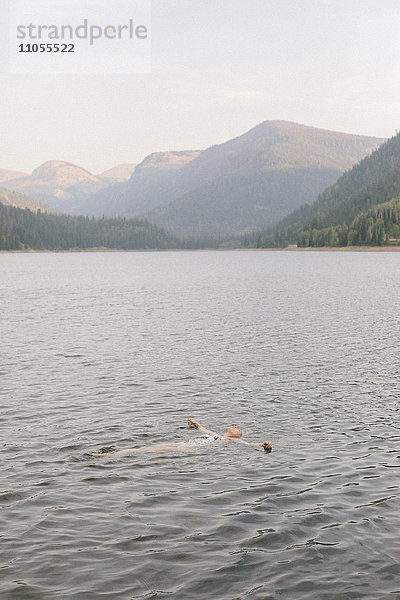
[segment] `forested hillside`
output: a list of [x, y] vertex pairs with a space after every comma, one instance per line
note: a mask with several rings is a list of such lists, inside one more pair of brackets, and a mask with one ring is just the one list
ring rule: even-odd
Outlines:
[[184, 247], [183, 243], [150, 223], [142, 219], [100, 219], [44, 214], [39, 211], [37, 215], [29, 210], [23, 210], [0, 203], [0, 250], [19, 250], [24, 249], [47, 250], [63, 250], [102, 247], [118, 249], [162, 249]]
[[[343, 175], [335, 184], [327, 189], [313, 204], [304, 206], [290, 214], [276, 226], [258, 236], [258, 245], [269, 247], [282, 246], [296, 243], [300, 246], [321, 246], [328, 245], [337, 246], [361, 244], [378, 244], [389, 243], [392, 236], [391, 219], [396, 218], [397, 200], [400, 196], [400, 134], [397, 134], [372, 154]], [[384, 205], [386, 210], [381, 210]]]

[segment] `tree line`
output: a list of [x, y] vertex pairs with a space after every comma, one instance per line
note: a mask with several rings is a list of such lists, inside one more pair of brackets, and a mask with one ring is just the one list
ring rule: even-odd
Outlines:
[[102, 247], [114, 249], [160, 249], [198, 247], [202, 246], [202, 241], [181, 240], [143, 219], [107, 218], [98, 219], [86, 217], [62, 215], [52, 215], [4, 205], [0, 203], [0, 250], [21, 250], [25, 249], [44, 250], [59, 250], [84, 249]]

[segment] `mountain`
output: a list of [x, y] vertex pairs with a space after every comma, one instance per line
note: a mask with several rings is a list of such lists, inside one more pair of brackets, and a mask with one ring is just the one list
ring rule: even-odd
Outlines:
[[202, 152], [176, 152], [151, 154], [137, 167], [129, 182], [112, 186], [87, 199], [75, 209], [83, 214], [132, 216], [142, 214], [152, 222], [180, 235], [218, 235], [225, 236], [258, 229], [274, 224], [294, 209], [315, 198], [329, 185], [335, 182], [342, 173], [379, 146], [384, 139], [328, 131], [284, 121], [265, 121], [244, 134], [223, 144], [213, 146]]
[[102, 247], [117, 249], [154, 249], [183, 248], [182, 243], [173, 236], [142, 219], [103, 219], [97, 220], [84, 217], [38, 213], [9, 206], [0, 202], [0, 250], [21, 250], [25, 249], [48, 250], [63, 250]]
[[2, 169], [0, 169], [0, 182], [2, 183], [7, 181], [10, 180], [27, 176], [27, 174], [22, 172], [13, 171]]
[[340, 174], [381, 144], [383, 140], [328, 131], [282, 121], [266, 121], [236, 139], [208, 149], [186, 167], [183, 176], [194, 184], [194, 189], [182, 195], [170, 204], [145, 214], [151, 221], [164, 227], [168, 230], [185, 234], [212, 232], [221, 235], [228, 235], [257, 229], [274, 223], [297, 207], [314, 198], [337, 179]]
[[31, 175], [7, 180], [7, 188], [32, 196], [39, 200], [64, 212], [70, 212], [74, 210], [75, 202], [93, 193], [110, 185], [108, 182], [97, 177], [85, 169], [67, 162], [54, 160], [46, 162], [34, 170]]
[[129, 181], [121, 184], [114, 185], [82, 201], [75, 209], [76, 214], [82, 214], [98, 216], [119, 216], [130, 217], [139, 215], [154, 207], [170, 202], [176, 197], [176, 191], [180, 185], [180, 172], [182, 168], [197, 157], [201, 153], [197, 151], [178, 151], [176, 152], [158, 152], [150, 154], [137, 166]]
[[196, 158], [202, 152], [198, 151], [177, 151], [173, 152], [156, 152], [149, 155], [138, 166], [137, 173], [150, 172], [156, 172], [160, 170], [178, 170]]
[[128, 163], [124, 163], [116, 166], [98, 175], [98, 179], [105, 179], [110, 181], [110, 183], [116, 183], [125, 181], [129, 180], [136, 167], [135, 164]]
[[39, 210], [44, 213], [53, 214], [58, 214], [57, 209], [47, 206], [33, 198], [17, 192], [13, 192], [0, 187], [0, 203], [10, 206], [15, 207], [22, 209], [28, 209], [33, 212], [38, 212]]
[[335, 184], [329, 187], [310, 205], [305, 205], [282, 220], [275, 228], [261, 235], [261, 245], [284, 245], [290, 243], [297, 243], [302, 246], [346, 245], [363, 244], [382, 244], [394, 236], [398, 217], [400, 190], [400, 134], [397, 134], [339, 178]]

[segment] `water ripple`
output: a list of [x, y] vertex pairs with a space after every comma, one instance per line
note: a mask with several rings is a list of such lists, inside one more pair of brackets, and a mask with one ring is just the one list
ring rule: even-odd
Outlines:
[[[151, 600], [205, 600], [334, 600], [399, 598], [398, 561], [400, 435], [399, 415], [400, 381], [394, 366], [397, 360], [399, 254], [177, 252], [74, 255], [0, 255], [2, 274], [2, 353], [0, 401], [3, 464], [0, 476], [0, 595], [3, 600]], [[226, 444], [189, 453], [134, 454], [93, 458], [92, 453], [188, 439], [197, 435], [185, 426], [189, 415], [220, 432], [231, 423], [241, 424], [249, 441], [272, 440], [275, 449], [268, 455], [258, 448]]]

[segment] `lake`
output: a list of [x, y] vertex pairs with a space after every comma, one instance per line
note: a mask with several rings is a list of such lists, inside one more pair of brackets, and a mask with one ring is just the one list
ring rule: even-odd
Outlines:
[[[207, 251], [191, 252], [0, 254], [1, 360], [0, 421], [2, 465], [0, 476], [0, 596], [2, 600], [265, 600], [400, 599], [400, 518], [399, 325], [400, 253]], [[195, 438], [197, 433], [187, 427], [188, 416], [221, 433], [231, 424], [240, 425], [248, 442], [272, 441], [273, 451], [228, 442], [199, 447], [197, 451], [162, 452], [96, 457], [91, 454], [107, 448], [123, 449]]]

